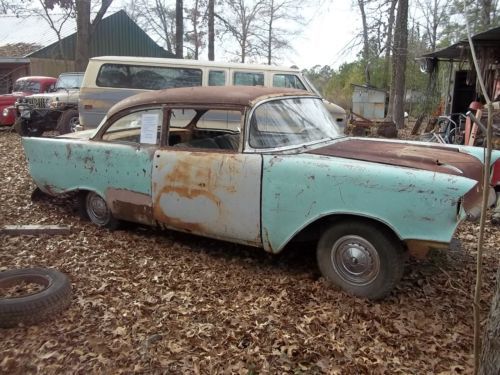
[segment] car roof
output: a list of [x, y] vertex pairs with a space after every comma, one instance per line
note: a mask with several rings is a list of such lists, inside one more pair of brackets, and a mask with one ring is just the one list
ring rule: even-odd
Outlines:
[[257, 99], [264, 99], [268, 97], [281, 96], [298, 96], [296, 95], [317, 97], [318, 96], [303, 90], [284, 88], [268, 88], [257, 86], [220, 86], [218, 87], [196, 87], [176, 88], [144, 92], [127, 98], [114, 105], [108, 112], [108, 118], [125, 109], [129, 108], [155, 104], [183, 105], [208, 106], [215, 106], [219, 105], [237, 107], [251, 107]]
[[56, 78], [55, 77], [41, 76], [24, 76], [26, 77], [21, 77], [16, 80], [16, 81], [27, 80], [54, 80], [55, 82]]
[[184, 59], [166, 58], [143, 57], [123, 56], [100, 56], [89, 59], [92, 61], [97, 61], [105, 63], [130, 64], [150, 65], [159, 66], [184, 66], [194, 68], [198, 68], [209, 67], [207, 68], [241, 69], [259, 71], [283, 71], [287, 72], [300, 73], [300, 69], [296, 66], [290, 67], [259, 64], [233, 63], [222, 62]]

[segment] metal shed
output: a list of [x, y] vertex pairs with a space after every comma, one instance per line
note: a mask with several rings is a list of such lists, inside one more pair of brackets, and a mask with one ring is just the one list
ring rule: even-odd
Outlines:
[[352, 103], [352, 112], [371, 120], [381, 120], [385, 118], [385, 110], [386, 106], [387, 92], [383, 90], [368, 86], [352, 84], [353, 88]]
[[[65, 26], [61, 43], [50, 38], [51, 31], [46, 22], [34, 17], [23, 21], [13, 18], [5, 18], [0, 17], [0, 22], [9, 22], [13, 31], [7, 35], [8, 44], [25, 43], [31, 43], [42, 40], [49, 40], [48, 45], [34, 52], [21, 56], [15, 56], [11, 58], [1, 57], [0, 62], [0, 94], [9, 92], [13, 83], [18, 76], [33, 75], [40, 75], [57, 77], [61, 72], [74, 71], [74, 64], [76, 44], [76, 37], [74, 20], [70, 20]], [[127, 15], [125, 11], [121, 10], [102, 19], [98, 24], [92, 35], [90, 45], [90, 57], [106, 55], [111, 56], [166, 57], [171, 58], [175, 57], [160, 46]], [[39, 26], [33, 28], [31, 34], [23, 31], [18, 25], [23, 22], [33, 26]]]

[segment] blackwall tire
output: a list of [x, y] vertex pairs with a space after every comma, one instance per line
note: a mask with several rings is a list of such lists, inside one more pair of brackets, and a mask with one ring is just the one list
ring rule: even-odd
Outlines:
[[29, 325], [38, 323], [53, 317], [69, 306], [72, 294], [70, 281], [66, 275], [54, 269], [34, 268], [28, 269], [17, 269], [0, 272], [0, 291], [21, 281], [39, 284], [44, 286], [43, 289], [31, 294], [24, 295], [17, 297], [3, 297], [3, 292], [0, 296], [0, 328], [6, 328], [15, 327], [20, 324]]
[[68, 109], [62, 113], [58, 121], [57, 129], [60, 134], [64, 134], [71, 133], [76, 131], [76, 126], [79, 122], [79, 114], [77, 110], [73, 109]]
[[318, 267], [324, 277], [351, 295], [375, 300], [383, 298], [392, 290], [402, 277], [404, 271], [405, 253], [399, 239], [382, 226], [372, 222], [350, 220], [331, 224], [324, 232], [318, 243], [317, 252]]
[[29, 126], [25, 121], [20, 118], [17, 118], [13, 126], [14, 130], [21, 136], [28, 137], [38, 137], [42, 135], [45, 129], [41, 128], [34, 128]]

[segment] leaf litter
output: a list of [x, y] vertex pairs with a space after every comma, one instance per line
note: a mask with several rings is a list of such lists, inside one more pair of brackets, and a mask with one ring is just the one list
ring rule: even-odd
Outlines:
[[[473, 372], [472, 344], [473, 332], [472, 297], [475, 278], [475, 259], [478, 224], [465, 222], [459, 228], [456, 235], [461, 244], [446, 252], [433, 253], [426, 261], [410, 260], [401, 284], [383, 301], [372, 302], [349, 296], [331, 286], [320, 276], [316, 266], [313, 246], [291, 246], [283, 254], [274, 256], [257, 249], [175, 232], [130, 225], [123, 230], [113, 231], [98, 228], [78, 217], [75, 200], [70, 197], [44, 199], [32, 203], [30, 196], [35, 187], [28, 173], [20, 139], [14, 132], [0, 131], [0, 143], [2, 166], [0, 173], [0, 225], [29, 224], [58, 224], [71, 226], [71, 234], [64, 236], [0, 236], [0, 270], [27, 267], [57, 268], [70, 277], [75, 295], [68, 310], [39, 325], [0, 330], [0, 373], [18, 374], [37, 373], [137, 373], [252, 374], [256, 373], [395, 374], [461, 374]], [[482, 316], [486, 318], [494, 288], [500, 240], [499, 230], [488, 222], [486, 230]]]

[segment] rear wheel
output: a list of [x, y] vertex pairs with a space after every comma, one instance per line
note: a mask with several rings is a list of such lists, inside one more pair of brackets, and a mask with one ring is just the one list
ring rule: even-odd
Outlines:
[[99, 195], [93, 192], [88, 192], [82, 196], [82, 202], [84, 214], [87, 217], [96, 225], [110, 229], [116, 229], [120, 226], [120, 221], [113, 217], [112, 213], [107, 204], [105, 200]]
[[404, 270], [404, 252], [400, 241], [387, 230], [378, 224], [362, 221], [346, 221], [333, 224], [325, 230], [318, 243], [317, 252], [317, 259], [319, 268], [324, 277], [350, 294], [371, 299], [377, 299], [382, 298], [390, 292], [401, 278]]

